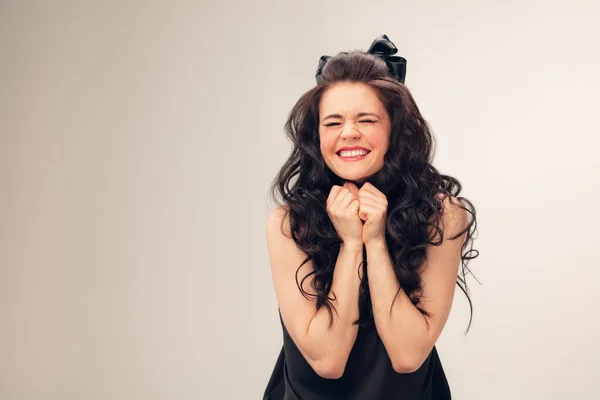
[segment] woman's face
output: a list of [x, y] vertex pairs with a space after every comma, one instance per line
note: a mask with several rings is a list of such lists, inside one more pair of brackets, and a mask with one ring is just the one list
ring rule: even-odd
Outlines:
[[[336, 175], [345, 180], [354, 182], [361, 185], [384, 166], [384, 157], [388, 149], [391, 124], [387, 111], [377, 96], [376, 90], [366, 84], [354, 82], [339, 82], [330, 87], [323, 95], [319, 109], [320, 120], [319, 125], [320, 147], [325, 163]], [[346, 147], [354, 148], [358, 151], [349, 153], [339, 152]]]

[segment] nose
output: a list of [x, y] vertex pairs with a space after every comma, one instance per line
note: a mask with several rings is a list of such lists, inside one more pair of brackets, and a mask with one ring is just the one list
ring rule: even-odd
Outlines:
[[353, 122], [349, 121], [343, 124], [341, 135], [342, 138], [350, 139], [354, 139], [359, 138], [361, 134], [358, 130]]

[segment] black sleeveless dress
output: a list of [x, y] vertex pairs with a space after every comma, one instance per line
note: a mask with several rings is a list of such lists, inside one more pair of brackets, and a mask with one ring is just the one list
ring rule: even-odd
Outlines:
[[281, 319], [283, 331], [283, 346], [265, 391], [263, 400], [418, 400], [451, 400], [451, 392], [435, 346], [420, 368], [413, 373], [401, 374], [394, 371], [387, 353], [374, 325], [360, 326], [355, 343], [349, 357], [343, 376], [338, 379], [326, 379], [319, 376], [306, 361], [295, 344]]

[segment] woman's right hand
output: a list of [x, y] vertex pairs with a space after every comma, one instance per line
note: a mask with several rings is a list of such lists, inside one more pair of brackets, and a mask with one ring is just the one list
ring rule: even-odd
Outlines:
[[337, 233], [345, 244], [351, 244], [362, 245], [362, 233], [363, 223], [358, 214], [359, 209], [358, 192], [358, 188], [352, 182], [347, 182], [342, 186], [336, 185], [332, 186], [327, 200], [326, 209]]

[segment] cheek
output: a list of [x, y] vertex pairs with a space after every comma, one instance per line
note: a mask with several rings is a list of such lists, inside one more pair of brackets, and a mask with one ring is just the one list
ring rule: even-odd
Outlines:
[[335, 140], [331, 140], [333, 139], [328, 135], [324, 135], [320, 136], [320, 147], [323, 153], [331, 152], [335, 150]]
[[371, 145], [381, 151], [385, 152], [387, 149], [389, 145], [389, 139], [385, 137], [373, 137], [371, 141]]
[[372, 145], [385, 152], [388, 149], [389, 145], [389, 133], [385, 132], [378, 132], [378, 133], [372, 136], [371, 139]]

